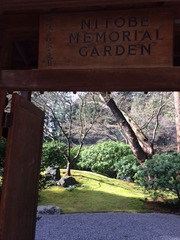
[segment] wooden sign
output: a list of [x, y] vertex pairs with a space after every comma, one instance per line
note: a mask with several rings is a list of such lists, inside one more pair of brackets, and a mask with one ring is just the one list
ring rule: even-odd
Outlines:
[[47, 15], [41, 16], [40, 23], [39, 58], [39, 68], [103, 68], [129, 66], [157, 66], [172, 66], [173, 50], [173, 20], [171, 11], [160, 9], [145, 9], [141, 10], [131, 10], [104, 12], [94, 12], [70, 13]]

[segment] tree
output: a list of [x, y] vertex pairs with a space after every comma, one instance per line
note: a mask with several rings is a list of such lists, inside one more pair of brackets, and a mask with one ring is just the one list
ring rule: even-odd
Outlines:
[[149, 92], [145, 94], [140, 92], [138, 92], [133, 94], [133, 99], [132, 103], [130, 107], [130, 111], [128, 113], [125, 108], [125, 110], [137, 124], [153, 145], [154, 150], [160, 152], [165, 151], [174, 150], [174, 144], [176, 144], [175, 121], [174, 113], [174, 109], [173, 92]]
[[[45, 136], [46, 140], [53, 139], [64, 142], [67, 146], [67, 150], [64, 154], [67, 162], [66, 173], [67, 177], [71, 175], [71, 169], [73, 164], [78, 158], [87, 136], [92, 129], [100, 113], [98, 110], [96, 102], [92, 93], [78, 93], [74, 96], [72, 93], [58, 92], [52, 92], [50, 93], [45, 93], [42, 95], [36, 95], [36, 102], [41, 105], [44, 109], [46, 114], [45, 121], [45, 128], [44, 126]], [[78, 145], [76, 149], [76, 153], [72, 153], [72, 147]]]
[[[111, 98], [114, 103], [129, 124], [137, 138], [140, 145], [144, 152], [148, 154], [149, 159], [156, 152], [160, 152], [165, 151], [174, 150], [175, 138], [175, 129], [173, 96], [172, 92], [150, 92], [146, 93], [140, 92], [114, 92], [110, 94], [102, 93], [107, 97], [106, 102]], [[127, 143], [128, 139], [125, 133], [122, 124], [119, 124], [119, 128], [113, 121], [113, 127], [122, 131], [122, 135]], [[104, 102], [105, 99], [100, 95]], [[107, 108], [110, 107], [106, 104]], [[114, 112], [112, 117], [115, 116]]]
[[180, 92], [174, 92], [174, 98], [175, 114], [176, 128], [177, 144], [177, 151], [180, 152]]
[[[128, 119], [126, 119], [123, 113], [117, 106], [115, 102], [108, 92], [100, 92], [101, 96], [104, 100], [112, 112], [118, 123], [122, 128], [129, 144], [133, 153], [136, 157], [139, 162], [141, 163], [145, 161], [145, 159], [151, 158], [152, 156], [153, 150], [151, 144], [149, 143], [148, 142], [147, 138], [141, 136], [143, 136], [143, 135], [140, 130], [135, 124], [133, 126], [135, 130], [136, 128], [136, 134], [135, 132], [128, 121]], [[141, 145], [145, 144], [147, 145], [148, 143], [148, 148], [146, 147], [141, 147]], [[139, 136], [141, 143], [141, 144], [139, 143], [138, 136]]]
[[[94, 144], [100, 140], [103, 141], [111, 140], [116, 141], [124, 141], [129, 143], [137, 159], [142, 163], [147, 158], [151, 158], [154, 152], [154, 146], [158, 144], [164, 145], [169, 143], [170, 139], [175, 140], [174, 117], [172, 93], [160, 92], [150, 92], [146, 94], [138, 92], [113, 92], [111, 95], [107, 93], [101, 93], [101, 98], [103, 102], [99, 100], [99, 93], [78, 93], [74, 95], [71, 93], [47, 93], [41, 95], [46, 109], [45, 126], [45, 139], [48, 140], [50, 139], [61, 140], [68, 143], [62, 130], [71, 131], [71, 145], [80, 145], [79, 136], [82, 126], [80, 119], [78, 118], [80, 102], [82, 97], [86, 96], [86, 103], [83, 107], [86, 117], [86, 127], [89, 122], [96, 111], [97, 118], [84, 140], [84, 144]], [[73, 128], [68, 125], [72, 121], [69, 119], [73, 119], [73, 124]], [[58, 121], [61, 123], [62, 129], [60, 127]]]

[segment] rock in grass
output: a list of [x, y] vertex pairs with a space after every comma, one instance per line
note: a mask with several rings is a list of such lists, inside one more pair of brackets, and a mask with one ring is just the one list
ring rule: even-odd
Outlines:
[[52, 205], [48, 205], [46, 206], [38, 206], [37, 209], [37, 214], [51, 214], [49, 215], [60, 214], [61, 212], [61, 211], [59, 207]]
[[78, 183], [75, 179], [74, 177], [70, 176], [65, 176], [61, 178], [57, 183], [58, 186], [68, 187], [74, 185], [78, 184]]

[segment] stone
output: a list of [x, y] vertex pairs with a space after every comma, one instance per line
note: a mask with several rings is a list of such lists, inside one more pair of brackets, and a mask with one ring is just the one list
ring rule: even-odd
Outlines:
[[43, 205], [37, 207], [37, 215], [42, 214], [50, 214], [48, 215], [60, 214], [61, 212], [60, 208], [56, 206], [52, 205], [42, 206]]
[[74, 177], [70, 176], [65, 176], [61, 178], [57, 183], [57, 185], [67, 188], [66, 187], [72, 186], [78, 184], [78, 183], [75, 179]]
[[60, 174], [60, 168], [57, 166], [53, 166], [55, 167], [49, 167], [47, 168], [45, 173], [45, 177], [47, 181], [50, 180], [59, 181], [61, 177]]

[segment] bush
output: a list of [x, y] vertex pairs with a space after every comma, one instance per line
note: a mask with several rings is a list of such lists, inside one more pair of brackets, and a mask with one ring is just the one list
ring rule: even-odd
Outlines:
[[56, 141], [52, 141], [50, 142], [46, 142], [43, 144], [42, 155], [41, 166], [42, 170], [45, 170], [48, 166], [53, 167], [57, 165], [58, 166], [61, 168], [64, 168], [66, 165], [65, 152], [66, 154], [67, 149], [65, 144], [61, 142]]
[[150, 160], [146, 160], [144, 164], [143, 168], [139, 169], [135, 177], [136, 177], [137, 181], [140, 185], [145, 187], [145, 189], [149, 191], [154, 199], [156, 199], [159, 197], [165, 197], [168, 190], [169, 191], [175, 193], [180, 201], [180, 154], [176, 153], [170, 153], [168, 154], [154, 155], [152, 159]]
[[134, 177], [136, 173], [139, 169], [139, 165], [134, 155], [132, 154], [126, 156], [121, 158], [116, 164], [115, 162], [115, 168], [117, 172], [117, 178], [134, 182]]
[[120, 142], [109, 141], [107, 142], [99, 143], [95, 145], [88, 147], [84, 147], [82, 151], [81, 150], [80, 160], [78, 164], [79, 167], [84, 170], [88, 170], [105, 175], [111, 177], [116, 177], [117, 175], [117, 171], [115, 167], [115, 163], [117, 163], [123, 157], [128, 155], [132, 153], [129, 146], [125, 144]]
[[45, 177], [46, 176], [41, 173], [40, 174], [39, 179], [39, 191], [40, 191], [46, 188], [47, 182]]

